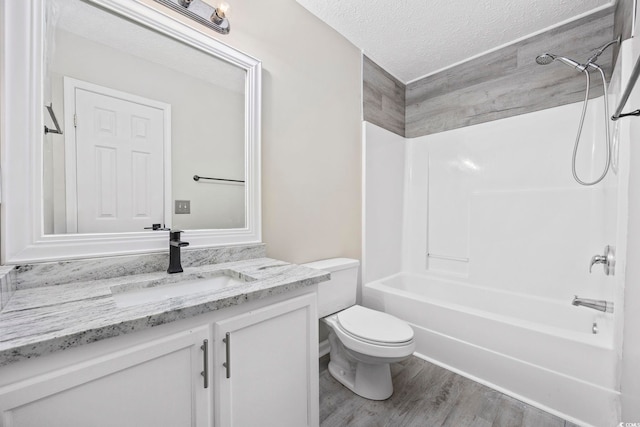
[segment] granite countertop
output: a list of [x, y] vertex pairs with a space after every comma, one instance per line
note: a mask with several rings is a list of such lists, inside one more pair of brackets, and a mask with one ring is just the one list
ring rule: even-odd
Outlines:
[[[112, 337], [187, 318], [253, 300], [257, 300], [329, 280], [330, 274], [326, 272], [267, 258], [256, 258], [247, 260], [185, 268], [183, 273], [169, 275], [165, 272], [159, 272], [17, 290], [0, 313], [0, 366]], [[112, 294], [130, 288], [162, 286], [175, 282], [214, 277], [222, 274], [246, 281], [214, 290], [200, 291], [189, 295], [129, 306], [118, 305]]]

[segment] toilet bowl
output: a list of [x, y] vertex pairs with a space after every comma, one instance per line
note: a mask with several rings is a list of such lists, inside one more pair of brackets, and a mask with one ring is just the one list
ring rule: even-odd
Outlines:
[[308, 267], [331, 272], [331, 280], [318, 284], [318, 311], [323, 323], [328, 326], [329, 332], [330, 353], [329, 372], [337, 380], [358, 395], [371, 400], [385, 400], [393, 394], [393, 388], [390, 370], [390, 363], [398, 362], [410, 356], [415, 349], [414, 334], [410, 326], [405, 322], [391, 315], [354, 304], [357, 287], [357, 273], [359, 261], [350, 259], [338, 258], [303, 264]]
[[387, 314], [356, 305], [323, 319], [329, 327], [330, 355], [329, 370], [332, 376], [360, 396], [373, 400], [385, 400], [393, 394], [393, 388], [390, 367], [390, 363], [402, 361], [412, 354], [415, 348], [412, 329], [407, 323]]

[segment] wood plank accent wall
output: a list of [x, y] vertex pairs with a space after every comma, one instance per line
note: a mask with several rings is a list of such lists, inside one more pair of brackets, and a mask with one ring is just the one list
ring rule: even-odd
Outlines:
[[[614, 16], [614, 33], [616, 36], [620, 35], [622, 40], [626, 40], [632, 36], [633, 23], [635, 19], [635, 13], [637, 0], [618, 0], [615, 7]], [[619, 50], [619, 46], [615, 47], [613, 59], [613, 64], [615, 64]]]
[[401, 136], [405, 137], [405, 94], [406, 88], [404, 84], [383, 69], [367, 57], [363, 55], [363, 112], [364, 120], [377, 125]]
[[614, 15], [614, 26], [616, 35], [620, 34], [623, 40], [630, 38], [632, 35], [632, 30], [637, 0], [619, 0], [616, 4]]
[[[614, 38], [614, 7], [611, 7], [500, 49], [407, 85], [406, 92], [406, 110], [405, 137], [416, 137], [481, 123], [580, 101], [584, 97], [585, 77], [570, 67], [557, 62], [544, 66], [536, 65], [535, 56], [548, 52], [574, 59], [580, 62], [586, 60], [592, 52]], [[611, 70], [612, 48], [600, 57], [598, 62], [609, 75]], [[602, 95], [602, 85], [598, 76], [592, 73], [592, 96]], [[367, 103], [365, 94], [365, 108]]]

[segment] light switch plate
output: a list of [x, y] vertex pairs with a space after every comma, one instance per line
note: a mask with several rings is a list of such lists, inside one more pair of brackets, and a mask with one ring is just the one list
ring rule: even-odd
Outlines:
[[190, 200], [175, 200], [175, 214], [190, 214]]

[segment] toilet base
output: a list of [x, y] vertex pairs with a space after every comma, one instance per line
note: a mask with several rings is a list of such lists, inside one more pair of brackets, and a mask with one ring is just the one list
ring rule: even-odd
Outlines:
[[389, 364], [377, 364], [375, 365], [357, 362], [355, 375], [349, 375], [349, 372], [330, 362], [328, 368], [331, 375], [342, 384], [356, 394], [364, 398], [371, 400], [385, 400], [392, 396], [393, 392], [393, 388]]
[[330, 332], [329, 339], [331, 345], [330, 358], [328, 369], [330, 373], [336, 380], [355, 393], [362, 397], [372, 400], [387, 400], [393, 393], [393, 388], [389, 363], [377, 363], [373, 364], [356, 360], [342, 344], [331, 330]]

